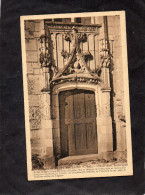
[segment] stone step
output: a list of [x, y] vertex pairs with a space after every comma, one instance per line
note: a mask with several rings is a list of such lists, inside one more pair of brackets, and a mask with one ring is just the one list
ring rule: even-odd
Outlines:
[[84, 162], [93, 161], [94, 159], [94, 161], [98, 159], [98, 154], [91, 154], [89, 155], [82, 155], [74, 156], [70, 156], [63, 158], [58, 161], [58, 166], [66, 165], [77, 164]]

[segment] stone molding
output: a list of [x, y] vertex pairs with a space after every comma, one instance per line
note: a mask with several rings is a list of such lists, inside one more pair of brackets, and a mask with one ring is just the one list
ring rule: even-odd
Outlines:
[[101, 26], [101, 24], [93, 24], [87, 25], [76, 23], [70, 23], [54, 22], [50, 22], [46, 21], [45, 24], [49, 26], [50, 31], [53, 30], [55, 32], [62, 32], [60, 31], [64, 32], [72, 30], [73, 27], [75, 26], [75, 27], [79, 32], [94, 33], [99, 34], [99, 29]]

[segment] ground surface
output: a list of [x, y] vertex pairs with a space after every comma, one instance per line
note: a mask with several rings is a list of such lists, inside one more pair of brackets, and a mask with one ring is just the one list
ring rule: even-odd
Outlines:
[[80, 167], [86, 167], [95, 166], [102, 165], [100, 166], [111, 165], [109, 166], [113, 165], [117, 165], [126, 164], [127, 161], [126, 158], [121, 157], [123, 158], [115, 159], [115, 158], [111, 160], [103, 160], [97, 159], [97, 155], [93, 154], [94, 155], [89, 155], [73, 156], [72, 157], [70, 156], [59, 160], [57, 169], [66, 168]]

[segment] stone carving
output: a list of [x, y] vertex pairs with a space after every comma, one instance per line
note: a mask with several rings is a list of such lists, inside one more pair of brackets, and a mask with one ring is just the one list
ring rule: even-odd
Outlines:
[[109, 48], [109, 41], [105, 39], [102, 39], [100, 40], [101, 44], [100, 55], [101, 63], [101, 67], [108, 67], [106, 68], [110, 67], [111, 59], [113, 56]]
[[87, 77], [82, 77], [84, 76], [79, 77], [75, 74], [74, 76], [70, 77], [62, 77], [64, 76], [57, 78], [59, 79], [53, 80], [52, 81], [52, 86], [56, 84], [66, 83], [71, 82], [83, 82], [89, 84], [96, 84], [100, 83], [100, 79], [99, 78]]
[[44, 55], [41, 51], [40, 56], [40, 60], [41, 66], [45, 67], [49, 66], [51, 62], [50, 58], [50, 54], [46, 53]]
[[51, 58], [50, 54], [48, 50], [48, 37], [46, 35], [42, 34], [40, 37], [40, 45], [41, 43], [40, 52], [40, 62], [42, 67], [49, 67], [51, 63]]
[[[67, 31], [65, 35], [65, 40], [69, 42], [71, 42], [71, 51], [69, 52], [65, 50], [62, 50], [61, 54], [65, 60], [65, 64], [63, 70], [60, 72], [58, 72], [58, 68], [56, 66], [53, 62], [51, 54], [52, 54], [51, 47], [51, 41], [48, 33], [45, 34], [45, 31], [40, 37], [40, 46], [41, 44], [40, 51], [40, 59], [41, 67], [49, 67], [48, 74], [50, 74], [49, 80], [50, 84], [59, 83], [63, 82], [70, 81], [70, 77], [69, 79], [63, 79], [62, 77], [69, 75], [71, 75], [72, 79], [73, 80], [74, 80], [73, 75], [76, 74], [84, 74], [89, 78], [84, 80], [89, 83], [91, 82], [94, 83], [98, 83], [99, 80], [100, 82], [100, 77], [98, 76], [98, 72], [91, 72], [87, 65], [87, 60], [91, 60], [92, 56], [90, 52], [82, 52], [81, 50], [80, 43], [85, 42], [87, 41], [87, 37], [86, 33], [82, 32], [78, 32], [78, 26], [71, 26], [71, 31]], [[77, 79], [77, 81], [81, 82], [83, 81], [82, 77], [81, 79]]]
[[[104, 67], [109, 67], [110, 63], [110, 57], [111, 56], [102, 54], [100, 55], [101, 59], [101, 66]], [[101, 52], [104, 53], [104, 51]]]
[[86, 56], [82, 53], [76, 53], [75, 57], [72, 59], [70, 66], [69, 67], [69, 63], [67, 69], [65, 69], [65, 72], [64, 70], [63, 75], [77, 73], [84, 73], [89, 74], [89, 72], [86, 66], [85, 57]]
[[40, 52], [40, 59], [41, 67], [49, 67], [49, 71], [52, 73], [52, 77], [55, 77], [58, 72], [57, 68], [52, 62], [51, 58], [51, 54], [49, 46], [49, 36], [47, 35], [42, 34], [40, 37], [40, 45], [41, 43]]
[[51, 66], [52, 78], [53, 78], [57, 75], [58, 71], [58, 69], [53, 63]]
[[67, 52], [62, 50], [62, 56], [66, 59], [66, 63], [62, 72], [57, 74], [55, 78], [52, 80], [55, 80], [61, 76], [67, 75], [70, 74], [77, 73], [75, 74], [84, 73], [90, 75], [91, 75], [91, 73], [88, 68], [86, 63], [86, 59], [87, 59], [92, 55], [89, 52], [83, 53], [80, 48], [80, 43], [83, 42], [87, 41], [87, 35], [84, 33], [78, 33], [78, 31], [77, 29], [73, 27], [72, 30], [72, 32], [67, 33], [65, 37], [65, 40], [71, 42], [72, 46], [70, 53]]
[[85, 42], [87, 39], [87, 37], [85, 33], [78, 33], [78, 30], [77, 29], [73, 27], [72, 29], [72, 33], [70, 33], [68, 32], [65, 37], [66, 42], [67, 41], [70, 41], [72, 44], [72, 48], [73, 46], [72, 53], [74, 48], [75, 50], [76, 48], [76, 52], [80, 52], [80, 47], [79, 46], [80, 42]]
[[[80, 24], [76, 23], [75, 26], [79, 32], [91, 32], [97, 34], [99, 34], [99, 28], [102, 26], [98, 24], [99, 25], [93, 24], [95, 25], [86, 25], [88, 26], [83, 25], [83, 26]], [[47, 22], [49, 26], [50, 31], [51, 29], [54, 30], [52, 29], [56, 30], [57, 28], [57, 31], [68, 31], [72, 30], [72, 28], [74, 24], [73, 25], [69, 23], [70, 24], [66, 24], [62, 23], [62, 24], [55, 22]]]
[[66, 50], [64, 50], [66, 51], [62, 50], [61, 55], [66, 59], [68, 59], [70, 55]]

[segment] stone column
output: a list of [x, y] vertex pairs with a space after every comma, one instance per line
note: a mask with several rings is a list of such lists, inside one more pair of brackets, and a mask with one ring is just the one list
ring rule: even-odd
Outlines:
[[118, 158], [123, 155], [125, 158], [126, 154], [126, 150], [127, 148], [126, 141], [126, 122], [125, 115], [123, 107], [124, 100], [123, 87], [123, 80], [122, 75], [123, 75], [121, 63], [122, 63], [120, 58], [119, 54], [115, 53], [115, 66], [114, 70], [115, 72], [114, 83], [115, 95], [116, 93], [114, 104], [114, 110], [115, 116], [114, 116], [116, 124], [116, 150], [117, 158]]
[[91, 18], [91, 24], [95, 24], [95, 17], [93, 15]]
[[53, 143], [52, 121], [51, 114], [51, 92], [49, 87], [50, 75], [49, 67], [45, 66], [46, 67], [42, 67], [43, 81], [42, 98], [42, 114], [41, 127], [42, 131], [41, 136], [41, 144], [45, 149], [45, 153], [44, 157], [45, 161], [45, 165], [44, 163], [45, 168], [54, 168], [55, 166], [54, 150]]
[[41, 144], [44, 149], [45, 147], [45, 153], [44, 157], [45, 161], [45, 168], [54, 168], [55, 166], [55, 162], [53, 146], [53, 136], [52, 127], [51, 110], [51, 96], [50, 91], [43, 91], [42, 94], [42, 106], [42, 116], [41, 125], [42, 129], [41, 136]]
[[41, 49], [40, 55], [40, 59], [42, 74], [43, 78], [42, 83], [43, 81], [43, 87], [41, 91], [42, 91], [41, 98], [41, 133], [40, 137], [41, 141], [41, 147], [43, 150], [44, 168], [54, 168], [55, 166], [55, 161], [53, 147], [53, 135], [52, 128], [51, 109], [51, 93], [49, 84], [50, 80], [50, 71], [51, 61], [50, 54], [49, 43], [48, 30], [44, 30], [43, 33], [40, 38], [40, 45], [41, 43], [40, 51]]
[[112, 125], [112, 121], [110, 107], [110, 91], [111, 91], [110, 87], [109, 72], [109, 68], [107, 67], [102, 67], [101, 77], [102, 79], [102, 84], [98, 92], [99, 98], [99, 110], [97, 118], [98, 139], [98, 152], [102, 158], [107, 159], [105, 160], [113, 158], [113, 136]]
[[75, 22], [75, 18], [71, 18], [71, 22]]

